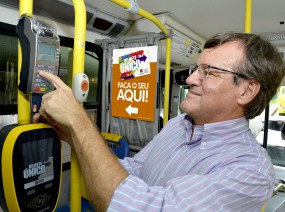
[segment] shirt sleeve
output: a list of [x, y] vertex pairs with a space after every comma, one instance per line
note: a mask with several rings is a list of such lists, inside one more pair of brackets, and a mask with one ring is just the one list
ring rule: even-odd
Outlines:
[[272, 194], [273, 186], [269, 179], [254, 170], [243, 167], [235, 166], [226, 166], [218, 169], [212, 173], [205, 175], [188, 175], [175, 178], [167, 182], [166, 187], [158, 186], [149, 186], [141, 179], [130, 174], [117, 188], [112, 198], [108, 211], [172, 211], [220, 211], [260, 211], [263, 205]]

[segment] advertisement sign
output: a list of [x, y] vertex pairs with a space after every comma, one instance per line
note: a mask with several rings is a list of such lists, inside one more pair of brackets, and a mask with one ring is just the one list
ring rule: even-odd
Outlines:
[[121, 49], [113, 49], [113, 60], [112, 83], [112, 102], [111, 109], [112, 116], [126, 118], [148, 121], [154, 121], [154, 117], [156, 93], [156, 77], [157, 55], [157, 46], [152, 46], [148, 47], [141, 47]]

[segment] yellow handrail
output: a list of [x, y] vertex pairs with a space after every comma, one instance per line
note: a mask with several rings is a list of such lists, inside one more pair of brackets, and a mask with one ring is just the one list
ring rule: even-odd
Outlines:
[[[73, 0], [74, 9], [75, 13], [75, 20], [74, 43], [73, 60], [73, 64], [72, 79], [76, 74], [84, 72], [84, 64], [85, 48], [86, 26], [86, 10], [85, 5], [83, 0]], [[71, 212], [77, 212], [81, 211], [81, 191], [80, 187], [81, 173], [78, 161], [74, 151], [72, 151], [71, 154], [71, 194], [70, 198], [71, 206]]]
[[[154, 23], [165, 35], [169, 35], [169, 30], [161, 23], [159, 19], [150, 13], [140, 8], [139, 7], [138, 14], [139, 15], [145, 18], [146, 18]], [[125, 0], [109, 0], [121, 6], [126, 9], [129, 9], [131, 5], [130, 2], [129, 2]]]
[[[163, 125], [167, 124], [168, 119], [169, 103], [170, 83], [170, 71], [171, 51], [171, 47], [172, 39], [171, 39], [169, 30], [162, 24], [158, 18], [146, 11], [140, 8], [139, 7], [138, 14], [139, 15], [151, 21], [167, 36], [166, 42], [165, 71], [165, 83], [164, 98]], [[129, 9], [131, 5], [129, 1], [123, 0], [109, 0], [121, 6], [126, 9]]]
[[[252, 0], [245, 0], [245, 13], [244, 28], [244, 32], [247, 33], [251, 33], [251, 29], [252, 15]], [[263, 206], [261, 210], [261, 212], [264, 212], [267, 206], [268, 202], [268, 200]]]
[[[21, 124], [25, 124], [30, 123], [30, 112], [29, 95], [27, 95], [18, 90], [18, 107], [17, 105], [18, 111], [18, 123]], [[24, 14], [32, 14], [33, 12], [33, 0], [20, 0], [19, 3], [19, 16], [23, 15]], [[20, 43], [18, 40], [18, 84], [20, 81], [20, 75], [22, 60], [22, 52]]]
[[165, 81], [164, 98], [164, 103], [163, 120], [163, 126], [165, 126], [168, 120], [169, 103], [170, 83], [170, 70], [171, 54], [171, 50], [172, 40], [169, 36], [166, 40], [166, 48], [165, 71]]
[[[73, 0], [75, 15], [75, 21], [74, 44], [73, 63], [73, 76], [78, 73], [82, 73], [84, 70], [85, 43], [86, 31], [86, 12], [85, 5], [83, 0]], [[71, 196], [70, 200], [72, 205], [71, 211], [81, 211], [81, 202], [80, 183], [80, 179], [81, 173], [79, 167], [78, 161], [76, 157], [74, 152], [72, 150], [71, 157]], [[29, 96], [24, 94], [18, 90], [18, 124], [25, 124], [30, 122], [30, 113]], [[32, 15], [33, 9], [33, 0], [20, 0], [19, 5], [19, 12], [20, 16], [27, 13]], [[22, 62], [22, 56], [20, 43], [18, 43], [18, 62], [19, 66], [18, 71], [18, 83], [20, 80], [20, 70]]]
[[252, 0], [246, 0], [245, 3], [245, 20], [244, 24], [245, 24], [244, 28], [244, 32], [249, 33], [251, 32], [251, 27], [252, 11]]

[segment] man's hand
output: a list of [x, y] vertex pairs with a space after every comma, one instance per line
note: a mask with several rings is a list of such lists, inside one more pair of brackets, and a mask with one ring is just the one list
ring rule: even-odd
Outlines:
[[35, 114], [33, 118], [36, 123], [42, 117], [56, 129], [57, 129], [59, 134], [62, 139], [69, 142], [71, 140], [70, 129], [74, 126], [72, 125], [76, 125], [85, 124], [81, 122], [87, 117], [87, 116], [84, 110], [75, 98], [71, 89], [58, 77], [52, 74], [42, 71], [38, 73], [43, 77], [52, 82], [52, 83], [56, 89], [44, 95], [43, 94], [41, 107], [39, 111], [39, 114]]
[[[46, 94], [42, 97], [42, 104], [39, 113], [43, 117], [56, 128], [59, 134], [62, 139], [69, 142], [73, 147], [77, 156], [83, 175], [87, 191], [88, 191], [90, 199], [97, 211], [106, 211], [109, 205], [114, 192], [118, 186], [129, 174], [122, 168], [117, 159], [110, 151], [98, 129], [89, 118], [85, 111], [77, 101], [73, 95], [72, 90], [60, 80], [57, 76], [44, 72], [40, 72], [41, 76], [51, 81], [57, 90], [55, 90]], [[38, 119], [39, 115], [35, 115], [34, 119]]]

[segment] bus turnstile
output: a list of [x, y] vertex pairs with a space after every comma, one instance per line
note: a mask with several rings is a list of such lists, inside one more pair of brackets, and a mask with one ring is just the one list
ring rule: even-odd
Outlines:
[[1, 169], [0, 198], [1, 207], [5, 211], [53, 211], [57, 204], [59, 196], [61, 180], [61, 142], [55, 130], [50, 126], [43, 123], [38, 124], [14, 125], [9, 125], [3, 128], [0, 132], [0, 156], [1, 161], [0, 165]]

